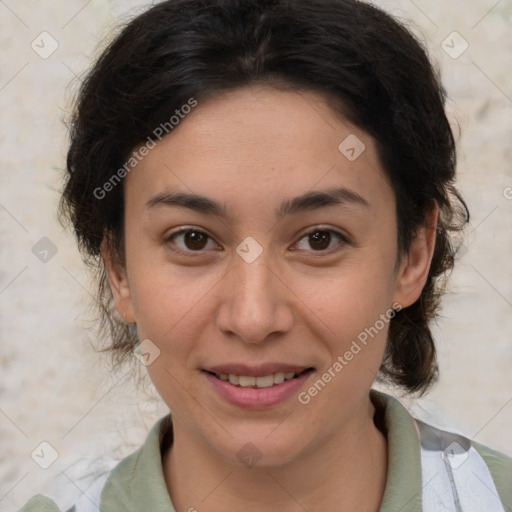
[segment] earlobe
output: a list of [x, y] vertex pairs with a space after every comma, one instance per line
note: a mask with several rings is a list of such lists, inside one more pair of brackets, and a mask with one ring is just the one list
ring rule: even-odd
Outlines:
[[436, 201], [431, 209], [426, 220], [425, 225], [420, 228], [411, 243], [410, 249], [401, 266], [397, 276], [395, 296], [394, 300], [401, 304], [402, 308], [408, 307], [412, 304], [419, 298], [427, 280], [434, 251], [435, 246], [439, 208]]
[[114, 256], [105, 238], [101, 245], [101, 255], [106, 271], [113, 297], [115, 308], [117, 312], [126, 322], [131, 323], [135, 322], [135, 318], [132, 301], [131, 293], [125, 267], [120, 264]]

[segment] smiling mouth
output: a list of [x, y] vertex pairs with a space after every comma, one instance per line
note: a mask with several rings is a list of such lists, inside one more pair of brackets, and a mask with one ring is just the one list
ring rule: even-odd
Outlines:
[[234, 386], [245, 388], [267, 388], [279, 385], [286, 381], [298, 378], [315, 370], [311, 367], [299, 372], [278, 372], [268, 375], [255, 377], [255, 376], [238, 375], [234, 374], [216, 373], [205, 370], [204, 371], [222, 381], [228, 382]]

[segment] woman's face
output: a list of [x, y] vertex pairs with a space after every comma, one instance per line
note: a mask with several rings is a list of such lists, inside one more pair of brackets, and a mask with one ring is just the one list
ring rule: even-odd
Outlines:
[[[321, 97], [309, 92], [280, 91], [259, 85], [227, 93], [200, 104], [133, 169], [125, 180], [126, 268], [109, 270], [117, 310], [128, 321], [136, 322], [143, 348], [150, 377], [172, 413], [177, 434], [233, 461], [276, 465], [299, 458], [338, 436], [355, 435], [372, 419], [368, 393], [381, 364], [392, 310], [411, 305], [419, 296], [426, 279], [432, 251], [432, 236], [419, 240], [396, 273], [397, 235], [394, 192], [385, 178], [371, 136], [338, 119]], [[283, 381], [292, 371], [298, 377]]]

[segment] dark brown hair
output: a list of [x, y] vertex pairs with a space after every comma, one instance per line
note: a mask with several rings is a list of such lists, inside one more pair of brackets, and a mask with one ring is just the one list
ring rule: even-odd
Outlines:
[[355, 0], [173, 0], [161, 2], [127, 24], [102, 53], [81, 85], [71, 122], [65, 187], [60, 204], [61, 218], [71, 219], [84, 260], [97, 270], [98, 303], [102, 312], [101, 328], [110, 335], [109, 347], [118, 363], [125, 359], [138, 341], [135, 327], [122, 322], [113, 311], [112, 297], [100, 255], [100, 246], [104, 239], [123, 263], [123, 186], [103, 187], [117, 173], [118, 178], [125, 175], [120, 171], [136, 147], [152, 138], [155, 128], [169, 122], [169, 117], [192, 99], [199, 102], [220, 92], [260, 82], [321, 93], [342, 116], [375, 138], [381, 163], [396, 194], [399, 260], [407, 253], [411, 242], [435, 201], [440, 207], [435, 249], [428, 278], [419, 300], [398, 312], [391, 320], [387, 347], [379, 377], [413, 392], [425, 392], [437, 377], [436, 349], [428, 323], [437, 315], [448, 272], [453, 268], [456, 249], [449, 231], [461, 231], [470, 218], [467, 206], [454, 185], [456, 161], [455, 141], [444, 110], [445, 92], [422, 44], [398, 21], [372, 5]]

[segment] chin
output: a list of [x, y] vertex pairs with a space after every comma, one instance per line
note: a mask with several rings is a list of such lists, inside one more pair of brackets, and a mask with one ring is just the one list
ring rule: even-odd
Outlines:
[[263, 434], [261, 428], [254, 429], [244, 429], [243, 433], [232, 432], [233, 438], [227, 438], [224, 443], [220, 444], [218, 438], [210, 440], [210, 446], [221, 455], [232, 463], [249, 468], [274, 468], [283, 466], [299, 458], [307, 442], [305, 439], [294, 436], [284, 428], [280, 436], [268, 434], [266, 429]]

